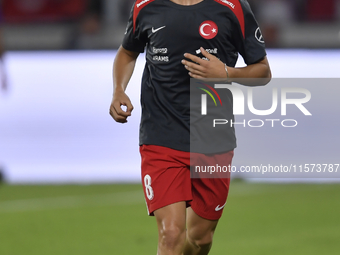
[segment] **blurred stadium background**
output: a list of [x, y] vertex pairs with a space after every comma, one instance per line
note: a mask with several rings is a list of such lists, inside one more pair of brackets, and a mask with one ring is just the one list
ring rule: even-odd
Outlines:
[[[127, 125], [119, 125], [113, 122], [108, 113], [112, 92], [111, 72], [113, 59], [122, 39], [133, 0], [2, 0], [0, 14], [0, 79], [0, 255], [28, 254], [156, 254], [156, 223], [147, 216], [140, 182], [138, 149], [139, 99], [140, 80], [145, 56], [139, 58], [128, 92], [135, 107], [134, 114]], [[312, 96], [317, 99], [308, 106], [314, 110], [313, 123], [306, 121], [308, 127], [295, 133], [276, 129], [277, 133], [269, 135], [262, 131], [238, 130], [239, 145], [234, 162], [239, 165], [265, 156], [267, 147], [276, 157], [275, 162], [289, 163], [289, 155], [302, 156], [306, 163], [340, 164], [339, 135], [339, 88], [338, 84], [340, 61], [340, 0], [249, 0], [266, 40], [269, 61], [275, 78], [334, 78], [323, 90], [315, 87], [311, 88]], [[338, 214], [340, 207], [340, 187], [337, 178], [279, 179], [280, 184], [265, 183], [274, 179], [259, 180], [255, 183], [233, 181], [229, 201], [218, 229], [212, 254], [339, 254], [340, 225]], [[266, 140], [259, 143], [259, 136]]]
[[[2, 0], [2, 30], [4, 47], [8, 50], [49, 50], [82, 49], [115, 49], [120, 45], [125, 29], [126, 23], [132, 4], [134, 0]], [[248, 0], [260, 24], [266, 39], [266, 47], [283, 48], [339, 48], [340, 1], [334, 0]]]

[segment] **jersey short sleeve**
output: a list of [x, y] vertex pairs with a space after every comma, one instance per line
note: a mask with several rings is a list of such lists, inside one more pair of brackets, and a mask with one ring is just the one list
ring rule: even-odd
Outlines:
[[137, 8], [136, 3], [132, 7], [125, 34], [122, 45], [124, 49], [128, 50], [143, 53], [146, 45], [146, 40], [143, 38], [142, 33], [142, 25], [139, 18], [139, 13], [135, 12], [135, 8]]
[[242, 8], [244, 20], [244, 27], [242, 28], [239, 26], [235, 26], [236, 31], [234, 33], [234, 42], [235, 46], [238, 51], [242, 56], [246, 64], [248, 65], [256, 63], [262, 60], [266, 56], [265, 43], [261, 31], [247, 0], [239, 0]]

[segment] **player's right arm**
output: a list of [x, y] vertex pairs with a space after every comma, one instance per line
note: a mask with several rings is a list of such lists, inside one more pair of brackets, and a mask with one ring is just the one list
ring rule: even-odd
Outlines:
[[[110, 114], [115, 121], [121, 123], [126, 123], [129, 116], [130, 116], [133, 109], [133, 106], [129, 98], [126, 94], [125, 91], [134, 69], [137, 57], [140, 53], [131, 51], [125, 49], [121, 46], [118, 50], [116, 57], [114, 61], [113, 70], [113, 98], [110, 107]], [[121, 106], [126, 106], [126, 110], [122, 110]]]

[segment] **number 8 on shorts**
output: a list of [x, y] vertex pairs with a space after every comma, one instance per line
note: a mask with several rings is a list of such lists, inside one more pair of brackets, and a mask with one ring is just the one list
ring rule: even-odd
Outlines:
[[150, 175], [145, 175], [144, 180], [145, 189], [146, 195], [149, 200], [152, 200], [154, 198], [154, 194], [153, 190], [151, 186], [151, 179]]

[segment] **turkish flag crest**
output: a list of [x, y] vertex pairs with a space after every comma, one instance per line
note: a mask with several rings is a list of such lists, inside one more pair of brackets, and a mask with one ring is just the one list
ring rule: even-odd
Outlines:
[[206, 39], [213, 39], [218, 33], [218, 27], [215, 22], [211, 21], [204, 21], [200, 26], [199, 28], [199, 32], [202, 37]]

